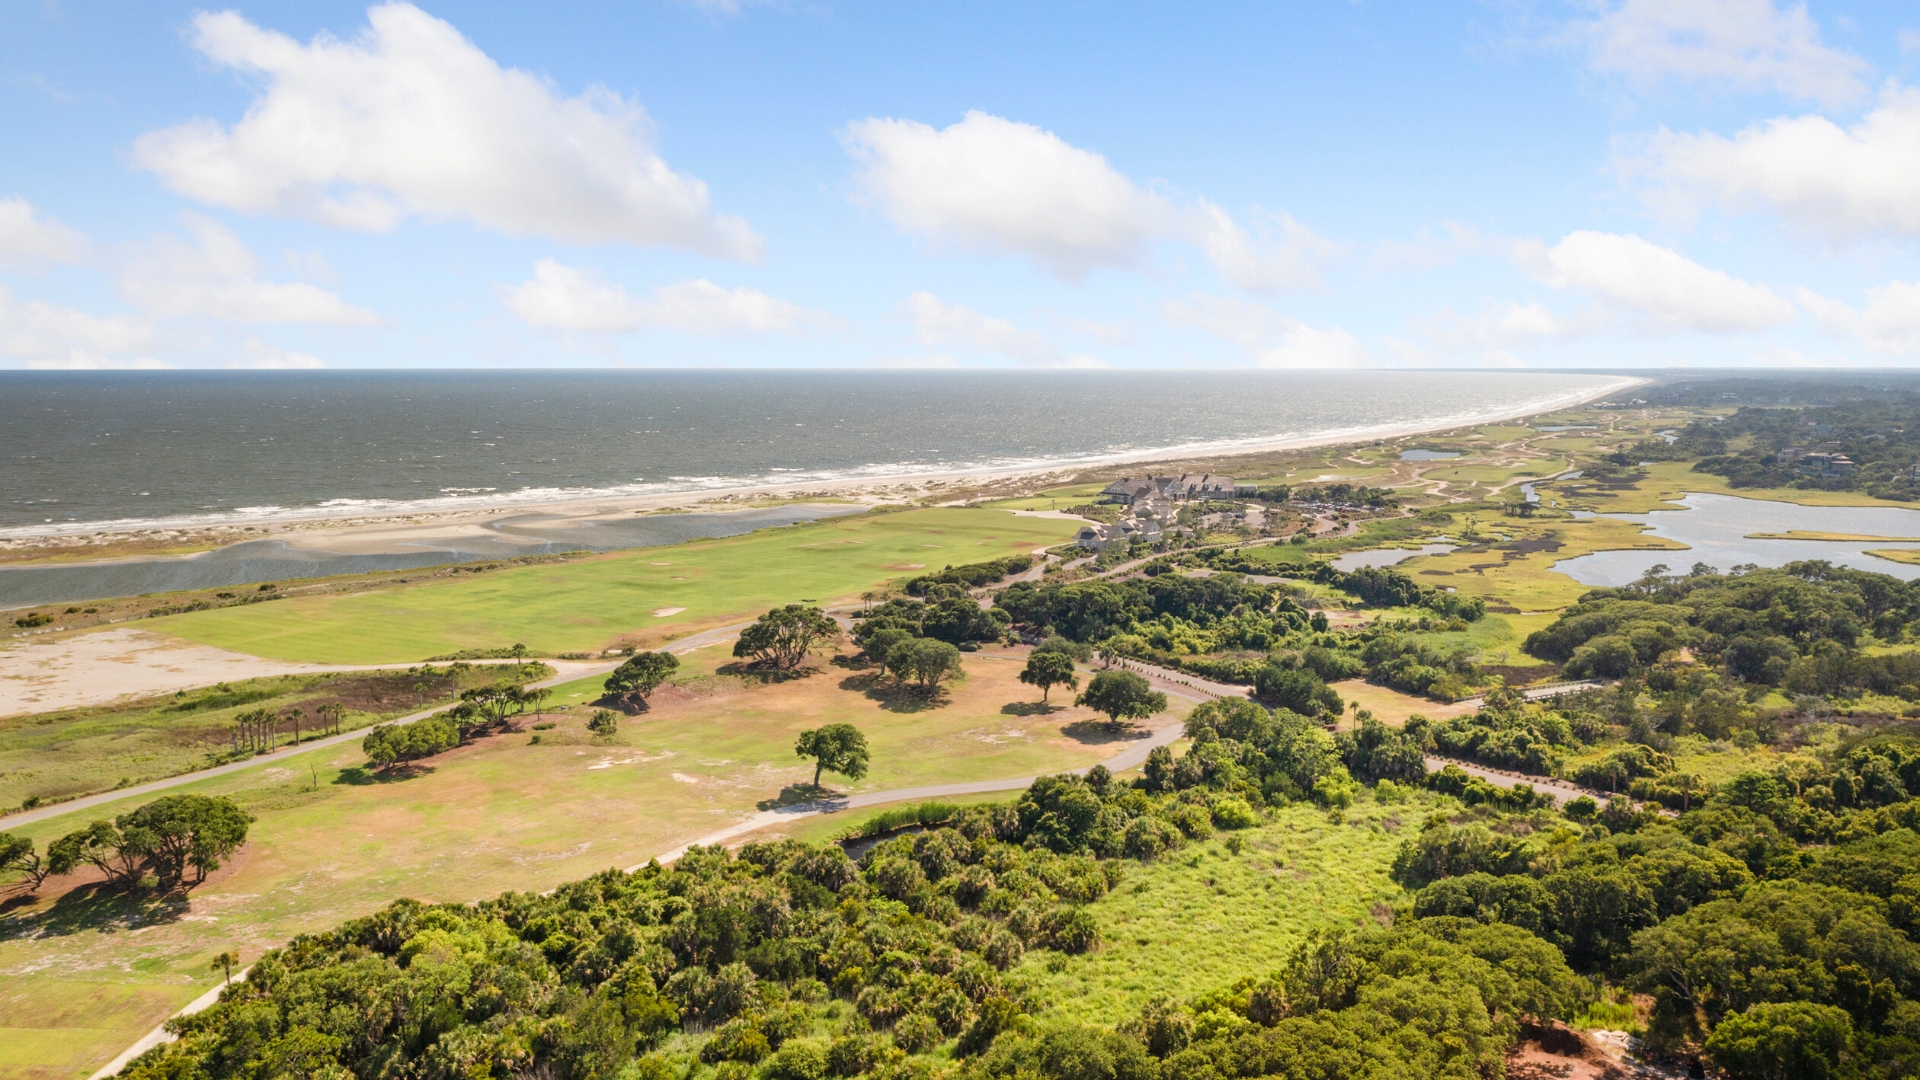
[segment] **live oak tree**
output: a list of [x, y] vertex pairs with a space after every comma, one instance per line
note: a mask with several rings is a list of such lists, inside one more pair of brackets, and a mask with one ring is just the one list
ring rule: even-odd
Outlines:
[[732, 655], [780, 669], [796, 669], [813, 648], [836, 637], [839, 632], [838, 625], [820, 609], [801, 604], [791, 604], [769, 611], [740, 633]]
[[193, 871], [193, 884], [202, 881], [244, 842], [252, 819], [229, 798], [214, 796], [170, 795], [109, 821], [101, 820], [50, 843], [46, 861], [51, 874], [65, 874], [85, 864], [97, 867], [114, 885], [135, 886], [149, 873], [160, 888], [168, 890], [185, 883], [188, 869]]
[[667, 651], [638, 653], [622, 663], [605, 681], [604, 688], [607, 697], [614, 699], [632, 711], [644, 710], [647, 706], [646, 698], [675, 672], [680, 664], [677, 657]]
[[1063, 652], [1053, 651], [1038, 651], [1031, 654], [1025, 668], [1019, 675], [1020, 682], [1041, 687], [1043, 694], [1043, 702], [1047, 701], [1052, 685], [1064, 685], [1071, 689], [1078, 689], [1078, 682], [1072, 657]]
[[958, 677], [962, 673], [960, 653], [957, 647], [949, 643], [929, 638], [914, 638], [894, 646], [887, 659], [887, 670], [901, 680], [917, 683], [922, 691], [929, 694], [936, 692], [941, 682]]
[[867, 742], [863, 734], [851, 724], [839, 723], [801, 732], [795, 744], [796, 756], [813, 758], [817, 764], [812, 786], [818, 788], [822, 771], [833, 771], [856, 781], [866, 774], [870, 758]]
[[463, 702], [469, 704], [493, 726], [504, 724], [507, 718], [523, 711], [526, 703], [525, 691], [518, 685], [509, 681], [502, 681], [464, 691], [461, 696]]
[[51, 871], [46, 858], [37, 853], [33, 841], [29, 838], [15, 836], [9, 833], [0, 833], [0, 874], [23, 874], [28, 893], [37, 890]]
[[870, 660], [884, 667], [890, 657], [892, 650], [902, 643], [913, 639], [916, 635], [907, 629], [895, 627], [886, 627], [872, 632], [867, 635], [863, 650]]
[[1167, 695], [1153, 690], [1143, 677], [1133, 672], [1115, 669], [1096, 673], [1086, 689], [1075, 701], [1075, 705], [1084, 705], [1109, 716], [1109, 726], [1116, 730], [1123, 728], [1128, 720], [1143, 719], [1167, 708]]
[[459, 745], [461, 735], [458, 723], [448, 714], [443, 713], [403, 725], [378, 725], [363, 738], [362, 749], [376, 767], [384, 771], [398, 762], [431, 756]]

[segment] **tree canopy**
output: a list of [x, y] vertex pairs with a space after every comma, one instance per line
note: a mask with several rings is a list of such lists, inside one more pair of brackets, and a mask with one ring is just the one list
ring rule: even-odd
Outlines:
[[775, 668], [791, 670], [800, 667], [813, 648], [838, 636], [839, 626], [819, 608], [796, 603], [772, 609], [742, 631], [734, 646], [733, 655]]
[[1168, 707], [1165, 693], [1153, 691], [1145, 678], [1131, 671], [1114, 669], [1098, 672], [1093, 676], [1085, 691], [1076, 698], [1075, 704], [1085, 706], [1108, 715], [1110, 727], [1123, 727], [1127, 721], [1147, 718]]
[[941, 682], [959, 677], [962, 673], [960, 652], [955, 645], [931, 638], [911, 638], [894, 645], [888, 655], [886, 663], [887, 670], [901, 680], [916, 683], [923, 692], [931, 694], [937, 690]]
[[603, 687], [607, 695], [632, 708], [645, 708], [647, 697], [679, 668], [678, 656], [666, 651], [639, 652], [625, 661], [608, 676]]
[[1053, 685], [1064, 685], [1071, 689], [1077, 689], [1078, 681], [1072, 656], [1063, 652], [1044, 650], [1031, 653], [1025, 666], [1019, 676], [1020, 682], [1041, 687], [1043, 691], [1043, 703], [1047, 698]]
[[822, 771], [833, 771], [856, 781], [866, 775], [871, 754], [864, 734], [851, 724], [837, 723], [801, 732], [795, 744], [795, 755], [814, 759], [817, 765], [812, 785], [818, 789]]
[[153, 884], [162, 891], [200, 883], [245, 842], [252, 818], [225, 796], [172, 795], [141, 806], [110, 821], [102, 819], [50, 842], [42, 867], [32, 868], [29, 852], [15, 852], [15, 862], [23, 869], [46, 876], [70, 873], [85, 865], [100, 870], [110, 883], [123, 888], [138, 888], [150, 874]]

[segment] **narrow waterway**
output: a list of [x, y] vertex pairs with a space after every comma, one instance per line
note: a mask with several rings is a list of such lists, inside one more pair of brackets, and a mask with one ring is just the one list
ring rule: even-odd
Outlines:
[[1681, 573], [1700, 562], [1724, 572], [1738, 565], [1777, 567], [1793, 561], [1817, 560], [1912, 580], [1920, 577], [1920, 567], [1868, 555], [1869, 550], [1898, 549], [1920, 551], [1920, 542], [1891, 540], [1843, 541], [1755, 538], [1758, 533], [1817, 532], [1895, 538], [1920, 538], [1920, 510], [1892, 506], [1848, 507], [1811, 506], [1696, 492], [1682, 499], [1685, 510], [1663, 510], [1637, 514], [1599, 515], [1648, 524], [1650, 534], [1687, 544], [1687, 550], [1652, 551], [1640, 550], [1604, 551], [1561, 561], [1553, 568], [1586, 585], [1617, 586], [1635, 581], [1657, 564]]
[[199, 589], [252, 585], [296, 579], [416, 568], [572, 551], [603, 551], [656, 546], [738, 534], [848, 513], [848, 506], [794, 505], [720, 513], [655, 514], [610, 521], [570, 522], [559, 528], [541, 515], [525, 515], [489, 523], [484, 534], [404, 544], [405, 552], [358, 554], [293, 547], [280, 540], [249, 541], [191, 556], [0, 567], [0, 609]]

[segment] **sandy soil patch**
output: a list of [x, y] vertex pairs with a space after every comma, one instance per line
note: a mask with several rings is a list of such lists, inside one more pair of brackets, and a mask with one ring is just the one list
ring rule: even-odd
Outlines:
[[0, 716], [86, 706], [201, 687], [220, 682], [293, 673], [355, 670], [357, 666], [317, 665], [268, 660], [209, 646], [192, 644], [140, 630], [121, 628], [46, 641], [13, 641], [0, 645]]
[[681, 613], [688, 609], [684, 607], [664, 607], [650, 612], [655, 617], [666, 617]]
[[[209, 686], [219, 683], [274, 675], [392, 669], [405, 664], [365, 665], [331, 665], [270, 660], [126, 627], [53, 639], [0, 641], [0, 717], [111, 703]], [[564, 676], [593, 669], [596, 662], [543, 660]]]

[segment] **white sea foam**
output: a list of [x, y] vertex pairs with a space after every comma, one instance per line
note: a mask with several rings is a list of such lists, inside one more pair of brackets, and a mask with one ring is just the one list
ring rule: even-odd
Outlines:
[[1602, 382], [1521, 400], [1508, 399], [1439, 416], [1410, 416], [1365, 424], [1287, 429], [1254, 436], [1143, 444], [1119, 440], [1086, 452], [1028, 456], [1012, 455], [950, 460], [873, 462], [851, 467], [822, 469], [770, 465], [756, 475], [672, 475], [663, 481], [596, 486], [528, 486], [515, 489], [481, 486], [444, 486], [433, 496], [417, 499], [329, 498], [309, 506], [263, 505], [185, 514], [122, 517], [82, 522], [51, 522], [0, 528], [0, 538], [29, 538], [101, 532], [167, 531], [263, 522], [414, 515], [540, 506], [546, 504], [713, 492], [764, 487], [801, 488], [818, 485], [911, 480], [937, 476], [1049, 471], [1183, 457], [1215, 456], [1376, 439], [1461, 427], [1554, 410], [1611, 394], [1646, 380], [1618, 376]]

